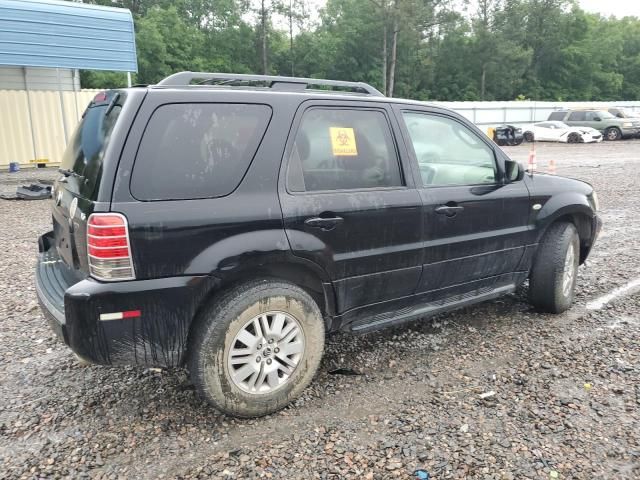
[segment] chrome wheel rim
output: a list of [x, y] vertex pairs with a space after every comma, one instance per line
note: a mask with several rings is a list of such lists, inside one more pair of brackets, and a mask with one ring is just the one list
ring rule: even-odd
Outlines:
[[287, 384], [298, 365], [304, 354], [305, 344], [304, 334], [298, 320], [289, 313], [278, 311], [273, 311], [257, 315], [247, 322], [239, 331], [234, 338], [227, 356], [227, 367], [230, 378], [234, 385], [246, 393], [255, 394], [268, 394]]
[[563, 294], [566, 298], [570, 294], [574, 279], [575, 273], [575, 251], [573, 243], [571, 243], [568, 248], [567, 251], [564, 264], [563, 283]]

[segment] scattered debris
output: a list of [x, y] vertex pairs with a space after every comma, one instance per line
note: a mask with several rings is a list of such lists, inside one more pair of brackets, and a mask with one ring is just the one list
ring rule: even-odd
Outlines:
[[363, 373], [349, 368], [336, 368], [338, 369], [331, 370], [327, 373], [331, 374], [338, 375], [354, 376], [358, 376], [363, 375]]
[[39, 200], [51, 198], [51, 191], [52, 187], [51, 184], [35, 183], [31, 183], [33, 184], [17, 187], [15, 195], [7, 194], [0, 195], [0, 198], [7, 200]]
[[494, 391], [491, 391], [480, 394], [479, 397], [482, 399], [486, 399], [492, 397], [496, 395], [496, 392]]

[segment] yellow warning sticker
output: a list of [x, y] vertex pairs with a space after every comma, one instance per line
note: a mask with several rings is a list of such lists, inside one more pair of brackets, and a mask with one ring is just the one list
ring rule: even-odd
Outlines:
[[355, 134], [353, 128], [346, 128], [330, 127], [330, 133], [332, 148], [332, 152], [334, 156], [358, 156]]

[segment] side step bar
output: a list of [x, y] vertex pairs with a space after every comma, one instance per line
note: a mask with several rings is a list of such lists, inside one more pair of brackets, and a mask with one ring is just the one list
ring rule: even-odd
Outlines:
[[371, 330], [376, 330], [382, 328], [388, 324], [398, 325], [397, 324], [428, 317], [434, 316], [440, 313], [447, 312], [481, 302], [491, 300], [516, 291], [516, 284], [510, 284], [493, 289], [481, 289], [475, 294], [469, 294], [459, 295], [443, 301], [431, 302], [408, 311], [406, 309], [401, 311], [402, 313], [398, 315], [382, 315], [379, 320], [375, 320], [369, 323], [355, 325], [350, 330], [361, 333]]

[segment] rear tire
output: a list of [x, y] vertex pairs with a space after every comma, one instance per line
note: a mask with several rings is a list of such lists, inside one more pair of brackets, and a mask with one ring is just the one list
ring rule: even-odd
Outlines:
[[553, 313], [562, 313], [570, 308], [574, 299], [580, 248], [578, 232], [573, 224], [563, 222], [554, 224], [548, 229], [539, 246], [529, 278], [529, 301], [538, 311]]
[[614, 141], [619, 140], [622, 138], [622, 134], [620, 130], [616, 127], [610, 127], [605, 130], [605, 139], [610, 141]]
[[192, 380], [202, 398], [224, 413], [239, 417], [258, 417], [278, 411], [296, 399], [310, 383], [318, 368], [323, 352], [325, 333], [323, 317], [314, 300], [302, 288], [277, 280], [259, 280], [238, 286], [207, 306], [197, 320], [190, 338], [188, 366]]

